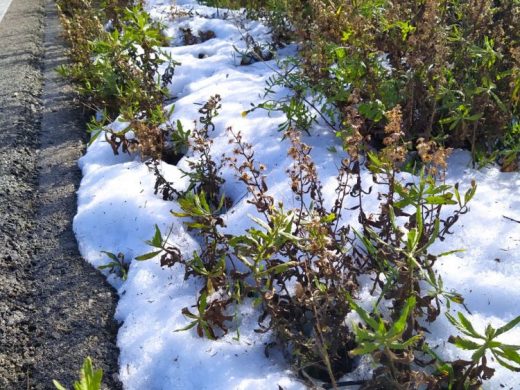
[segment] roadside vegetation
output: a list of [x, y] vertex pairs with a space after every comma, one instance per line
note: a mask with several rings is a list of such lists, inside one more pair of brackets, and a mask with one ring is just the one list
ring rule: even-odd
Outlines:
[[[282, 111], [287, 119], [278, 130], [290, 141], [288, 175], [298, 206], [290, 210], [270, 195], [262, 161], [255, 161], [254, 146], [243, 140], [239, 129], [228, 128], [230, 148], [225, 159], [215, 159], [211, 137], [221, 105], [220, 95], [209, 96], [191, 130], [171, 120], [175, 110], [164, 111], [168, 85], [175, 76], [176, 61], [159, 48], [168, 45], [161, 26], [145, 12], [142, 5], [126, 1], [106, 0], [99, 6], [87, 0], [59, 0], [59, 7], [72, 62], [58, 71], [74, 81], [83, 103], [97, 115], [90, 125], [91, 142], [102, 135], [116, 153], [139, 153], [156, 178], [155, 193], [166, 201], [177, 201], [182, 211], [173, 213], [201, 238], [202, 252], [183, 255], [157, 227], [148, 243], [152, 250], [134, 259], [142, 262], [159, 256], [161, 266], [183, 265], [186, 277], [204, 280], [193, 306], [182, 309], [188, 325], [179, 331], [194, 329], [200, 337], [216, 339], [237, 328], [234, 319], [237, 305], [252, 303], [260, 311], [259, 331], [273, 333], [273, 345], [283, 349], [296, 373], [311, 385], [322, 381], [337, 389], [343, 375], [356, 369], [360, 356], [369, 356], [376, 363], [372, 378], [357, 383], [364, 389], [476, 389], [493, 376], [492, 360], [513, 371], [520, 371], [520, 346], [504, 343], [496, 339], [520, 323], [520, 316], [498, 329], [488, 326], [484, 334], [478, 333], [468, 319], [463, 296], [446, 288], [434, 268], [437, 259], [463, 248], [452, 248], [443, 253], [432, 253], [431, 246], [446, 237], [467, 211], [479, 183], [445, 184], [443, 178], [451, 148], [468, 148], [477, 166], [498, 162], [504, 172], [520, 169], [520, 3], [516, 0], [434, 0], [389, 2], [385, 0], [200, 1], [218, 9], [245, 7], [244, 17], [260, 19], [270, 27], [273, 40], [267, 45], [258, 43], [244, 31], [248, 49], [241, 53], [243, 65], [274, 58], [277, 49], [296, 41], [299, 48], [297, 56], [284, 58], [266, 86], [265, 101], [241, 115], [257, 110]], [[345, 156], [337, 173], [336, 199], [327, 207], [322, 191], [322, 183], [304, 136], [313, 136], [314, 124], [327, 126], [341, 139]], [[248, 230], [239, 235], [224, 234], [221, 214], [233, 206], [233, 200], [223, 192], [222, 166], [232, 167], [258, 213]], [[473, 353], [469, 360], [448, 361], [423, 337], [438, 316], [447, 316], [453, 328], [446, 341]], [[186, 191], [179, 191], [162, 176], [156, 161], [175, 163], [189, 151], [194, 157], [186, 174], [191, 182]], [[378, 213], [367, 213], [365, 205], [372, 189], [360, 173], [368, 168], [380, 192]], [[105, 251], [111, 262], [104, 267], [126, 279], [129, 259]], [[361, 304], [358, 294], [368, 279], [377, 303], [369, 308]], [[209, 39], [211, 35], [184, 31], [184, 41]], [[276, 100], [272, 92], [279, 86], [290, 88], [292, 95]], [[360, 226], [341, 223], [345, 213], [355, 213]], [[416, 183], [404, 183], [399, 174], [404, 171], [417, 175]], [[129, 125], [120, 131], [108, 126], [117, 117]]]

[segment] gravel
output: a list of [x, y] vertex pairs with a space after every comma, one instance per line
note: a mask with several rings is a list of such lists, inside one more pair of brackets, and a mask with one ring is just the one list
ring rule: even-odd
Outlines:
[[76, 209], [75, 193], [81, 177], [76, 162], [84, 148], [85, 123], [81, 110], [73, 104], [73, 92], [55, 73], [54, 68], [65, 61], [63, 43], [59, 37], [59, 25], [54, 4], [51, 0], [14, 0], [0, 24], [0, 161], [0, 389], [53, 389], [52, 378], [70, 388], [85, 357], [92, 356], [95, 366], [105, 369], [105, 388], [116, 389], [121, 387], [117, 377], [118, 350], [115, 342], [118, 326], [112, 319], [118, 297], [101, 274], [80, 257], [71, 225]]

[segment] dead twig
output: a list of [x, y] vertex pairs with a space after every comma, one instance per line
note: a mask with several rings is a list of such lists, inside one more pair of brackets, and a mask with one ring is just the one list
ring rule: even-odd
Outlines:
[[507, 216], [503, 215], [503, 217], [511, 221], [518, 223], [520, 223], [520, 220], [517, 220]]

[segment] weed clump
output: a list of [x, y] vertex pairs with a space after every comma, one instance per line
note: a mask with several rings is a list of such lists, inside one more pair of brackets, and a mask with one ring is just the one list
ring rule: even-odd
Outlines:
[[[292, 122], [318, 115], [338, 133], [350, 135], [359, 131], [364, 141], [380, 149], [385, 137], [386, 118], [385, 113], [399, 106], [402, 117], [403, 137], [414, 145], [419, 138], [443, 143], [446, 147], [463, 147], [471, 150], [474, 161], [481, 164], [499, 157], [505, 171], [518, 165], [518, 139], [520, 74], [519, 41], [520, 7], [515, 0], [499, 1], [486, 0], [400, 1], [372, 0], [368, 1], [332, 0], [293, 1], [286, 14], [293, 27], [296, 39], [300, 46], [299, 55], [282, 64], [282, 70], [271, 82], [269, 88], [280, 85], [295, 90], [291, 100], [261, 107], [283, 111]], [[308, 129], [308, 124], [299, 129]]]
[[[125, 2], [107, 2], [100, 12], [87, 0], [77, 0], [77, 3], [59, 3], [61, 19], [65, 27], [65, 34], [70, 46], [70, 56], [73, 61], [71, 65], [63, 66], [58, 69], [61, 74], [72, 79], [83, 102], [90, 110], [103, 113], [103, 119], [91, 123], [92, 141], [103, 132], [116, 154], [121, 150], [127, 152], [139, 150], [143, 156], [162, 157], [164, 145], [164, 132], [159, 128], [166, 120], [162, 105], [168, 94], [166, 86], [170, 83], [177, 63], [158, 48], [165, 43], [160, 24], [152, 20], [140, 5], [124, 8]], [[114, 131], [106, 128], [105, 124], [118, 116], [129, 123], [128, 128], [122, 131]], [[102, 24], [102, 20], [107, 20], [111, 28], [105, 29]], [[166, 65], [163, 75], [159, 77], [159, 67]]]

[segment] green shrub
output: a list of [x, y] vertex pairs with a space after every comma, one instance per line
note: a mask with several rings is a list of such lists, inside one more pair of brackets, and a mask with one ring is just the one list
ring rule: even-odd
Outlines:
[[[166, 42], [161, 30], [162, 26], [151, 18], [140, 5], [122, 10], [119, 3], [108, 2], [106, 8], [119, 11], [118, 22], [111, 31], [102, 30], [100, 21], [102, 13], [91, 8], [87, 0], [82, 0], [85, 8], [78, 9], [71, 16], [63, 10], [61, 15], [71, 47], [70, 55], [73, 61], [71, 65], [59, 68], [59, 72], [75, 81], [79, 93], [85, 105], [93, 110], [105, 112], [102, 121], [93, 122], [91, 129], [95, 137], [103, 133], [117, 155], [121, 147], [123, 152], [140, 151], [142, 155], [160, 158], [163, 154], [168, 131], [161, 129], [161, 125], [169, 119], [163, 108], [163, 102], [168, 95], [167, 86], [171, 81], [176, 63], [173, 59], [160, 51], [159, 47], [163, 46]], [[130, 123], [126, 130], [115, 133], [103, 126], [119, 115]], [[166, 63], [167, 65], [162, 77], [158, 74], [159, 67]], [[131, 129], [137, 138], [130, 140], [126, 136]]]
[[444, 142], [447, 146], [471, 148], [474, 160], [489, 155], [496, 150], [512, 159], [518, 157], [518, 139], [513, 148], [504, 146], [520, 118], [520, 48], [519, 44], [520, 6], [517, 0], [494, 1], [490, 0], [437, 0], [391, 2], [387, 0], [328, 0], [294, 1], [287, 10], [294, 27], [300, 47], [299, 56], [285, 64], [285, 68], [271, 84], [294, 88], [294, 96], [287, 102], [276, 102], [275, 108], [287, 113], [289, 118], [310, 117], [301, 111], [304, 107], [316, 109], [333, 129], [343, 134], [359, 133], [364, 139], [379, 148], [384, 137], [385, 118], [383, 114], [399, 105], [402, 109], [405, 139], [415, 142], [418, 138], [433, 139]]

